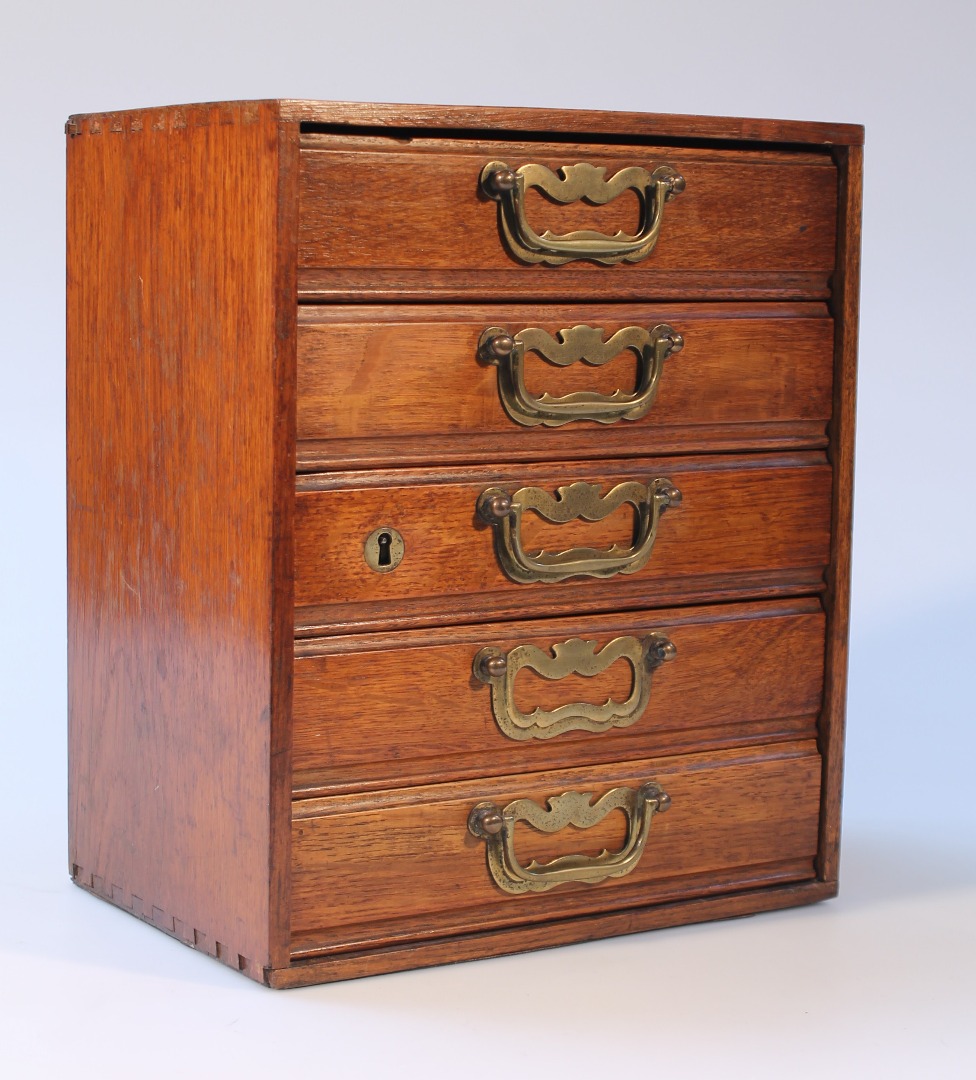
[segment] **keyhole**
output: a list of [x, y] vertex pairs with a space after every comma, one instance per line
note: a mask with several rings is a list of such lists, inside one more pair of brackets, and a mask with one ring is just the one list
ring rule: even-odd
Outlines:
[[368, 567], [373, 571], [385, 574], [394, 571], [401, 561], [404, 553], [404, 543], [402, 535], [393, 527], [379, 526], [366, 537], [363, 549], [363, 557]]

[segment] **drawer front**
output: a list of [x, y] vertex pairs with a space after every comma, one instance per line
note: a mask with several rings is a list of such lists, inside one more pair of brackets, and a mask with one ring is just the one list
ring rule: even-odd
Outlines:
[[[824, 616], [818, 600], [804, 599], [591, 617], [384, 634], [361, 634], [301, 643], [295, 663], [293, 761], [296, 789], [306, 795], [400, 785], [655, 756], [715, 747], [814, 737], [821, 703], [824, 649]], [[485, 662], [493, 658], [506, 669], [493, 674]]]
[[[294, 952], [304, 954], [360, 947], [369, 944], [499, 927], [614, 908], [636, 907], [679, 898], [813, 878], [818, 836], [820, 757], [812, 740], [755, 751], [734, 751], [632, 762], [628, 764], [414, 788], [374, 796], [348, 796], [296, 802], [293, 810], [292, 927]], [[515, 879], [532, 866], [571, 856], [576, 865], [570, 873], [548, 867], [527, 891], [511, 892], [497, 876], [498, 846], [469, 830], [469, 814], [485, 801], [511, 817], [512, 859], [504, 868]], [[559, 820], [538, 823], [526, 817], [525, 799], [537, 804], [536, 820], [548, 801], [576, 792], [559, 807], [567, 824], [550, 832]], [[666, 814], [633, 804], [645, 784], [655, 784], [671, 798]], [[627, 871], [597, 882], [594, 863], [604, 849], [610, 853], [607, 872]], [[489, 849], [495, 858], [496, 871], [489, 870]], [[554, 876], [565, 879], [550, 888]]]
[[[412, 307], [307, 306], [300, 309], [298, 355], [299, 469], [444, 460], [513, 460], [588, 457], [681, 450], [751, 449], [780, 445], [824, 445], [831, 406], [834, 326], [824, 306], [816, 304], [701, 305]], [[498, 357], [489, 344], [497, 337], [514, 348]], [[682, 347], [674, 351], [675, 335], [680, 335]]]
[[[718, 298], [747, 296], [824, 298], [835, 257], [836, 169], [827, 154], [726, 151], [671, 148], [416, 140], [400, 143], [306, 135], [301, 153], [299, 255], [299, 294], [312, 298], [467, 296], [562, 298], [569, 296]], [[481, 181], [484, 168], [493, 161], [523, 172], [524, 196], [516, 213], [508, 194], [490, 193]], [[656, 225], [654, 246], [638, 260], [601, 264], [586, 252], [628, 249], [625, 241], [594, 241], [593, 237], [643, 236]], [[581, 231], [589, 235], [567, 241], [570, 261], [531, 262], [525, 237], [566, 237]], [[665, 202], [645, 181], [661, 166], [684, 178], [684, 191]], [[552, 177], [537, 188], [530, 166]], [[563, 167], [576, 170], [561, 183]]]
[[[612, 464], [560, 463], [507, 472], [486, 468], [451, 471], [344, 473], [300, 479], [296, 518], [296, 615], [300, 634], [344, 622], [390, 624], [400, 620], [477, 619], [665, 604], [669, 602], [819, 587], [829, 555], [831, 470], [820, 453], [647, 459]], [[403, 559], [392, 572], [373, 572], [364, 561], [365, 541], [380, 528], [396, 530], [403, 538]], [[492, 492], [509, 493], [524, 511], [489, 525], [478, 512]], [[618, 574], [551, 579], [568, 565], [592, 567], [598, 575], [609, 567], [624, 566]], [[562, 553], [540, 571], [547, 579], [529, 580], [515, 576], [546, 562], [545, 550]], [[662, 506], [669, 493], [676, 504], [679, 489], [681, 505]], [[556, 524], [541, 515], [569, 518]]]

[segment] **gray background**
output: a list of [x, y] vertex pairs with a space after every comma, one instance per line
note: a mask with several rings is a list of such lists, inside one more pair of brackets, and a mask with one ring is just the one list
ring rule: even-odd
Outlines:
[[[974, 5], [963, 0], [792, 3], [787, 0], [485, 4], [423, 0], [364, 4], [181, 2], [152, 5], [35, 3], [7, 7], [0, 33], [0, 72], [4, 106], [0, 275], [3, 392], [0, 557], [3, 686], [0, 1051], [14, 1076], [259, 1075], [276, 1066], [338, 1077], [404, 1076], [493, 1077], [506, 1073], [759, 1077], [976, 1076], [976, 813], [970, 785], [973, 751], [974, 483], [973, 213]], [[867, 127], [854, 597], [842, 897], [816, 908], [275, 995], [68, 886], [66, 869], [63, 410], [63, 122], [69, 113], [182, 102], [276, 96], [330, 99], [596, 108], [863, 122]]]

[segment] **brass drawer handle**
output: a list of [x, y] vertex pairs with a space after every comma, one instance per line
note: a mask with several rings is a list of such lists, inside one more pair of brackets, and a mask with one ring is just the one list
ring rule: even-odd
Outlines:
[[[492, 711], [498, 727], [507, 737], [518, 740], [547, 739], [572, 730], [598, 732], [631, 726], [642, 716], [649, 702], [653, 671], [676, 655], [675, 645], [662, 633], [652, 633], [641, 639], [626, 635], [615, 638], [597, 653], [597, 641], [576, 638], [552, 645], [551, 654], [533, 645], [518, 645], [507, 653], [495, 647], [487, 647], [479, 651], [474, 660], [474, 675], [491, 687]], [[572, 674], [590, 677], [601, 674], [619, 659], [627, 660], [633, 672], [633, 688], [626, 701], [618, 702], [611, 698], [602, 706], [582, 702], [562, 705], [551, 711], [536, 708], [532, 713], [524, 713], [516, 706], [514, 693], [516, 676], [522, 668], [529, 668], [548, 680], [558, 680]]]
[[[581, 325], [559, 331], [556, 339], [539, 328], [527, 328], [511, 336], [502, 327], [490, 327], [482, 333], [479, 343], [479, 357], [484, 362], [497, 365], [499, 395], [507, 415], [520, 425], [557, 427], [575, 420], [589, 420], [607, 424], [622, 420], [637, 420], [648, 412], [656, 396], [664, 360], [682, 349], [685, 340], [670, 325], [662, 323], [649, 330], [635, 326], [625, 327], [604, 341], [602, 329]], [[638, 355], [640, 366], [636, 390], [632, 393], [617, 390], [610, 396], [586, 391], [553, 398], [547, 392], [536, 398], [527, 390], [524, 380], [525, 352], [535, 351], [550, 363], [562, 367], [581, 361], [592, 366], [602, 366], [628, 348]]]
[[[649, 560], [656, 536], [660, 516], [667, 507], [680, 505], [681, 493], [667, 478], [657, 478], [646, 484], [635, 482], [620, 483], [602, 497], [598, 485], [581, 482], [557, 488], [556, 497], [537, 487], [521, 488], [511, 495], [498, 488], [488, 488], [479, 497], [477, 507], [478, 515], [493, 526], [495, 551], [501, 567], [508, 577], [519, 583], [556, 582], [575, 576], [607, 577], [638, 572]], [[559, 552], [526, 553], [521, 538], [521, 521], [525, 510], [533, 510], [551, 523], [565, 523], [578, 517], [596, 523], [627, 503], [634, 506], [638, 515], [637, 538], [632, 547], [624, 548], [615, 545], [608, 550], [574, 548]]]
[[[671, 799], [658, 783], [648, 782], [637, 788], [620, 787], [611, 790], [591, 805], [591, 792], [569, 792], [547, 799], [547, 809], [528, 799], [519, 799], [500, 809], [489, 801], [477, 803], [468, 816], [468, 829], [473, 835], [486, 841], [488, 872], [499, 887], [508, 893], [543, 892], [563, 883], [578, 882], [594, 884], [612, 877], [623, 877], [635, 869], [645, 848], [653, 815], [668, 810]], [[514, 833], [517, 822], [524, 821], [540, 832], [553, 833], [569, 825], [584, 829], [594, 826], [614, 809], [622, 809], [628, 820], [627, 838], [620, 852], [610, 853], [605, 850], [596, 857], [577, 855], [564, 856], [544, 864], [533, 861], [526, 866], [520, 864], [514, 851]]]
[[[526, 164], [514, 170], [499, 160], [484, 165], [480, 180], [482, 192], [498, 202], [500, 228], [513, 255], [525, 262], [559, 265], [575, 260], [590, 260], [606, 265], [643, 260], [653, 250], [660, 232], [665, 204], [685, 189], [685, 179], [668, 165], [660, 165], [651, 172], [639, 167], [627, 167], [605, 180], [606, 168], [584, 163], [561, 167], [558, 175], [540, 164]], [[525, 192], [535, 186], [555, 201], [566, 204], [579, 200], [602, 206], [629, 189], [637, 192], [641, 207], [639, 232], [634, 236], [619, 232], [612, 236], [587, 229], [556, 236], [548, 231], [538, 235], [528, 223], [525, 214]]]

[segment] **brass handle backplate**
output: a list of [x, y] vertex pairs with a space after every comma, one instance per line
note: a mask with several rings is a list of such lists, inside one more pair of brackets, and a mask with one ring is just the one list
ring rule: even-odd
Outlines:
[[[468, 818], [468, 829], [473, 835], [486, 841], [488, 870], [495, 883], [504, 891], [513, 894], [546, 891], [560, 884], [575, 882], [594, 884], [612, 877], [622, 877], [633, 871], [643, 854], [654, 814], [666, 811], [672, 801], [658, 783], [649, 781], [638, 788], [621, 787], [613, 789], [591, 804], [592, 793], [571, 791], [548, 799], [546, 808], [529, 799], [518, 799], [501, 808], [490, 802], [481, 802], [472, 808]], [[515, 826], [520, 820], [543, 833], [552, 833], [571, 825], [584, 829], [595, 826], [614, 809], [620, 809], [626, 814], [628, 825], [627, 837], [620, 851], [612, 853], [605, 850], [596, 857], [577, 855], [563, 856], [543, 865], [533, 861], [526, 866], [520, 864], [514, 849]]]
[[[597, 485], [581, 482], [557, 488], [556, 495], [535, 487], [522, 488], [510, 495], [499, 488], [487, 488], [478, 499], [477, 508], [479, 517], [493, 525], [495, 551], [501, 567], [508, 577], [519, 583], [556, 582], [575, 576], [607, 577], [638, 572], [648, 563], [655, 540], [660, 516], [667, 507], [680, 505], [681, 493], [667, 478], [657, 478], [647, 484], [628, 482], [617, 485], [603, 497]], [[558, 552], [526, 552], [521, 539], [521, 523], [524, 512], [530, 509], [552, 523], [565, 523], [579, 517], [591, 522], [602, 520], [628, 502], [637, 510], [636, 539], [631, 547], [614, 546], [610, 549], [574, 548]]]
[[[648, 330], [633, 325], [620, 330], [604, 342], [602, 329], [581, 325], [559, 331], [555, 338], [539, 328], [528, 328], [511, 335], [502, 327], [490, 327], [482, 333], [479, 343], [479, 357], [483, 362], [497, 365], [499, 395], [507, 415], [520, 425], [557, 427], [575, 420], [588, 420], [606, 424], [622, 420], [635, 420], [647, 414], [656, 396], [664, 360], [682, 348], [685, 340], [670, 325], [661, 323]], [[581, 361], [592, 366], [601, 366], [628, 349], [637, 354], [640, 365], [636, 388], [631, 394], [619, 389], [609, 396], [586, 391], [553, 398], [547, 392], [537, 397], [527, 390], [524, 377], [525, 354], [533, 350], [549, 363], [562, 367]]]
[[[605, 180], [606, 168], [585, 163], [561, 167], [558, 174], [539, 164], [526, 164], [514, 170], [503, 162], [493, 161], [484, 166], [480, 180], [482, 192], [499, 203], [499, 220], [502, 233], [511, 253], [524, 262], [560, 265], [575, 260], [591, 260], [605, 265], [640, 261], [649, 255], [658, 240], [665, 204], [685, 189], [685, 179], [668, 165], [660, 165], [650, 172], [640, 167], [627, 167]], [[580, 200], [603, 205], [629, 189], [637, 192], [641, 208], [639, 230], [634, 236], [620, 232], [612, 236], [587, 229], [556, 236], [548, 231], [538, 234], [527, 222], [525, 208], [526, 191], [534, 186], [555, 201], [565, 204]]]
[[[651, 633], [642, 639], [626, 636], [615, 638], [598, 652], [596, 641], [577, 638], [553, 645], [549, 653], [533, 645], [518, 645], [507, 653], [495, 647], [485, 647], [476, 655], [473, 668], [476, 678], [491, 686], [492, 711], [498, 727], [507, 737], [518, 740], [547, 739], [572, 730], [598, 732], [631, 726], [642, 716], [649, 702], [653, 671], [676, 655], [675, 645], [662, 633]], [[573, 674], [592, 677], [604, 672], [615, 662], [623, 659], [633, 670], [633, 688], [625, 702], [608, 699], [605, 704], [569, 703], [550, 711], [537, 708], [531, 713], [522, 712], [515, 703], [515, 679], [521, 668], [529, 668], [546, 679], [557, 680]]]

